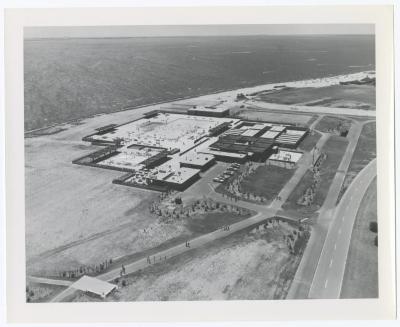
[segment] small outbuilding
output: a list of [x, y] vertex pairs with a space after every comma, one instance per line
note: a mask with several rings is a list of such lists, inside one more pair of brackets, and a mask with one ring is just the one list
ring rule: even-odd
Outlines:
[[96, 278], [87, 276], [86, 275], [82, 277], [77, 281], [71, 285], [71, 289], [72, 288], [97, 295], [103, 298], [104, 298], [109, 294], [115, 289], [117, 288], [117, 285], [107, 282], [101, 280]]

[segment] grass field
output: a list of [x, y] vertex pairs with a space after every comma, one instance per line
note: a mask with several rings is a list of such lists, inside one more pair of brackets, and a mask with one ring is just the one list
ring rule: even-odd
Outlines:
[[358, 173], [372, 160], [376, 157], [376, 122], [365, 123], [361, 133], [348, 170], [342, 188], [338, 201], [339, 201], [346, 190]]
[[[196, 300], [281, 299], [285, 298], [302, 255], [302, 250], [297, 254], [291, 254], [283, 240], [283, 236], [291, 233], [294, 227], [286, 223], [281, 223], [270, 229], [250, 229], [236, 233], [207, 245], [161, 263], [149, 267], [137, 273], [123, 278], [128, 286], [122, 287], [105, 301], [151, 301]], [[100, 300], [80, 293], [72, 301], [98, 301]], [[122, 283], [120, 279], [119, 283], [120, 287]]]
[[242, 181], [241, 186], [244, 193], [249, 193], [265, 197], [269, 200], [271, 200], [278, 195], [280, 191], [292, 176], [295, 170], [270, 165], [272, 166], [260, 166], [250, 175]]
[[313, 105], [333, 107], [355, 108], [375, 110], [375, 87], [366, 85], [334, 85], [334, 86], [315, 88], [288, 88], [268, 93], [258, 95], [259, 99], [266, 102], [285, 104], [292, 105], [290, 104]]
[[346, 138], [335, 136], [331, 136], [322, 149], [322, 153], [326, 153], [327, 157], [326, 158], [320, 167], [320, 176], [321, 178], [316, 190], [316, 194], [312, 205], [306, 206], [298, 205], [297, 201], [312, 184], [313, 180], [313, 173], [308, 170], [282, 207], [284, 209], [292, 212], [297, 215], [301, 215], [306, 216], [315, 213], [322, 205], [329, 190], [330, 185], [336, 173], [338, 167], [346, 150], [348, 142]]
[[318, 123], [315, 128], [315, 129], [320, 131], [323, 132], [336, 132], [340, 130], [340, 128], [344, 128], [348, 130], [350, 127], [351, 123], [352, 122], [346, 119], [332, 116], [324, 116]]
[[378, 248], [374, 244], [374, 239], [377, 234], [369, 231], [369, 223], [372, 221], [377, 221], [377, 186], [375, 178], [367, 190], [362, 201], [354, 224], [344, 277], [342, 287], [341, 298], [377, 298], [379, 294], [378, 287]]
[[307, 126], [314, 116], [310, 115], [290, 114], [259, 110], [246, 109], [238, 112], [234, 117], [250, 120], [270, 122], [276, 123], [293, 124]]

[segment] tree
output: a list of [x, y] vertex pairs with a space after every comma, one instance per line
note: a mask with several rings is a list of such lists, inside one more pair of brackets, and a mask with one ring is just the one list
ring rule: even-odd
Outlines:
[[369, 227], [370, 231], [376, 233], [378, 232], [378, 229], [377, 222], [373, 221], [374, 222], [370, 222]]

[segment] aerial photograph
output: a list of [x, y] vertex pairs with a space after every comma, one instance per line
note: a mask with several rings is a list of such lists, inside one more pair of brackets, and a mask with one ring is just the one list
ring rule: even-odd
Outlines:
[[378, 248], [375, 73], [375, 44], [374, 25], [241, 25], [62, 27], [24, 27], [24, 91], [26, 303], [170, 301], [334, 299], [378, 298]]

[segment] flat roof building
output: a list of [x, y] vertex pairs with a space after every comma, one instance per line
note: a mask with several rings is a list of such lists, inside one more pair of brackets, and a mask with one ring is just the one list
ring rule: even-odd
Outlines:
[[274, 139], [276, 138], [282, 133], [278, 131], [273, 131], [269, 130], [267, 131], [259, 137], [264, 138]]
[[202, 171], [204, 171], [211, 167], [211, 166], [215, 164], [215, 157], [211, 154], [203, 153], [199, 153], [192, 150], [188, 153], [184, 155], [180, 158], [180, 167], [185, 167], [190, 168], [199, 169]]
[[262, 138], [240, 135], [226, 135], [221, 137], [214, 143], [210, 145], [210, 149], [219, 151], [240, 153], [249, 155], [247, 156], [255, 161], [265, 160], [272, 152], [273, 140]]
[[307, 129], [286, 129], [286, 131], [285, 132], [280, 134], [276, 139], [276, 144], [283, 147], [293, 148], [297, 148], [300, 143], [304, 138], [307, 135], [308, 131]]
[[87, 276], [85, 275], [71, 285], [71, 288], [85, 292], [89, 292], [90, 293], [95, 294], [103, 298], [104, 298], [115, 289], [117, 288], [117, 285], [106, 282], [96, 278]]
[[303, 153], [298, 151], [291, 151], [279, 149], [277, 153], [272, 154], [268, 159], [267, 162], [268, 164], [277, 166], [291, 169], [295, 167], [297, 163], [300, 159], [302, 157]]
[[222, 106], [192, 106], [194, 107], [188, 109], [187, 112], [190, 115], [206, 116], [217, 117], [224, 117], [229, 115], [229, 108]]
[[148, 178], [149, 182], [158, 185], [162, 186], [166, 186], [173, 189], [180, 190], [184, 190], [197, 180], [199, 179], [200, 169], [196, 169], [187, 167], [181, 167], [179, 161], [175, 160], [170, 160], [159, 166], [151, 170], [147, 178]]

